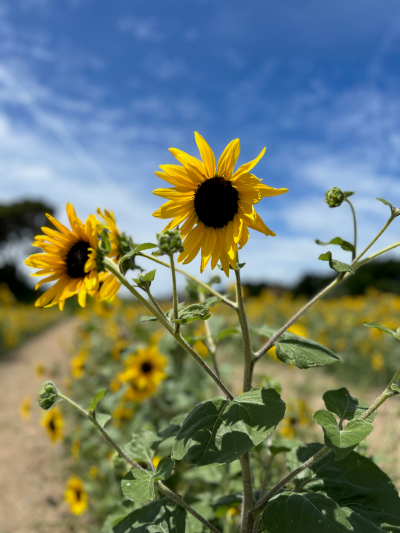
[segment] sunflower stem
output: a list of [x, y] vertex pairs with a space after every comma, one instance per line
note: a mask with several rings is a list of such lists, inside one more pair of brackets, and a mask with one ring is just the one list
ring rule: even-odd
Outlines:
[[131, 293], [133, 295], [139, 300], [141, 304], [155, 316], [182, 347], [205, 371], [214, 381], [226, 397], [231, 400], [235, 397], [232, 394], [217, 375], [213, 371], [203, 360], [186, 340], [182, 337], [180, 333], [176, 333], [173, 326], [168, 320], [165, 315], [150, 303], [133, 287], [129, 283], [119, 270], [118, 266], [109, 259], [105, 257], [104, 262], [105, 266]]
[[352, 254], [352, 260], [356, 259], [357, 253], [356, 254], [357, 246], [357, 222], [355, 210], [353, 205], [351, 201], [346, 198], [345, 201], [349, 204], [352, 211], [353, 218], [354, 232], [354, 250]]
[[[283, 326], [255, 353], [255, 357], [252, 361], [252, 366], [269, 350], [280, 336], [306, 312], [311, 307], [337, 285], [352, 274], [348, 272], [342, 273], [308, 302]], [[352, 262], [350, 266], [355, 270], [376, 257], [395, 247], [400, 245], [400, 243], [396, 243], [370, 256], [360, 263], [358, 263], [363, 256], [380, 237], [396, 217], [393, 214], [378, 233], [366, 247]]]
[[[224, 296], [207, 284], [198, 279], [185, 271], [175, 266], [175, 271], [180, 273], [184, 275], [200, 286], [202, 287], [215, 296], [216, 296], [227, 305], [233, 309], [237, 309], [237, 304]], [[172, 268], [169, 264], [151, 255], [149, 255], [143, 252], [139, 252], [138, 255], [151, 260], [159, 264], [168, 268]]]
[[[212, 357], [213, 361], [214, 370], [217, 376], [220, 377], [216, 356], [216, 352], [217, 350], [213, 335], [212, 334], [208, 319], [204, 323], [207, 338], [206, 342], [207, 348], [210, 353]], [[200, 303], [204, 302], [205, 296], [203, 292], [199, 290], [198, 294]]]
[[[67, 402], [92, 423], [96, 427], [103, 437], [107, 444], [115, 450], [121, 458], [123, 458], [129, 464], [135, 468], [146, 472], [150, 476], [151, 474], [121, 449], [116, 442], [112, 439], [101, 425], [97, 421], [94, 413], [92, 415], [68, 397], [58, 392], [58, 397]], [[155, 484], [160, 491], [191, 514], [213, 533], [221, 533], [217, 528], [188, 505], [180, 496], [175, 493], [160, 481], [155, 482]]]
[[[174, 315], [175, 321], [179, 319], [178, 305], [178, 301], [177, 286], [176, 279], [175, 266], [173, 254], [172, 253], [169, 255], [170, 259], [170, 265], [172, 277], [173, 287], [173, 301]], [[175, 325], [175, 333], [180, 334], [180, 324], [176, 322]]]

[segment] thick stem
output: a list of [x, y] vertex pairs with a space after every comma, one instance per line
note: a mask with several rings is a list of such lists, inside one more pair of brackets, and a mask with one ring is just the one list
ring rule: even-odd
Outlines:
[[[94, 414], [92, 415], [69, 398], [58, 392], [59, 399], [60, 398], [67, 402], [86, 418], [99, 430], [107, 444], [116, 450], [118, 454], [132, 466], [137, 469], [147, 472], [148, 471], [143, 468], [120, 448], [116, 442], [112, 439], [104, 429], [97, 421]], [[166, 486], [160, 481], [157, 481], [155, 484], [160, 491], [191, 514], [213, 533], [220, 533], [220, 531], [212, 524], [193, 509], [179, 496]]]
[[234, 397], [227, 387], [222, 382], [220, 379], [195, 351], [182, 337], [180, 334], [176, 333], [172, 325], [162, 312], [161, 314], [158, 309], [149, 303], [135, 288], [131, 286], [120, 272], [118, 268], [112, 261], [105, 257], [105, 266], [140, 302], [147, 309], [153, 314], [184, 349], [188, 353], [189, 353], [214, 381], [225, 395], [228, 399], [232, 400]]
[[[185, 271], [179, 268], [175, 267], [176, 272], [178, 272], [184, 275], [190, 279], [198, 285], [202, 287], [215, 296], [219, 298], [227, 305], [234, 309], [238, 308], [237, 307], [236, 303], [230, 300], [208, 285]], [[169, 264], [151, 255], [141, 252], [138, 255], [142, 256], [168, 268], [171, 268]]]
[[346, 197], [346, 200], [345, 200], [350, 206], [352, 211], [354, 228], [354, 250], [352, 258], [353, 261], [356, 258], [357, 254], [356, 252], [357, 248], [357, 224], [356, 215], [354, 207], [351, 202]]
[[392, 215], [388, 220], [381, 230], [375, 237], [359, 255], [355, 258], [351, 264], [351, 266], [355, 266], [361, 258], [372, 246], [375, 243], [388, 227], [391, 223], [396, 217]]
[[244, 350], [244, 369], [243, 388], [243, 392], [247, 392], [251, 389], [252, 383], [253, 363], [252, 365], [253, 354], [249, 329], [244, 303], [240, 274], [240, 268], [238, 267], [235, 271], [236, 281], [236, 296], [238, 309], [237, 310], [242, 333], [243, 346]]
[[254, 521], [254, 517], [251, 513], [254, 504], [253, 497], [253, 490], [251, 469], [250, 462], [250, 454], [246, 452], [240, 459], [242, 471], [243, 489], [243, 502], [242, 506], [241, 527], [241, 533], [252, 533]]
[[[265, 508], [272, 497], [290, 481], [296, 477], [299, 473], [318, 461], [323, 457], [329, 453], [332, 450], [325, 445], [320, 451], [315, 454], [301, 465], [289, 474], [275, 486], [260, 500], [255, 505], [252, 512], [254, 516], [259, 515]], [[358, 419], [365, 420], [372, 414], [390, 397], [397, 395], [398, 394], [390, 389], [391, 385], [400, 379], [400, 368], [399, 368], [388, 385], [382, 393]]]
[[[170, 254], [170, 265], [172, 277], [173, 287], [173, 300], [174, 316], [175, 320], [179, 320], [178, 305], [178, 301], [177, 286], [176, 279], [175, 266], [173, 254]], [[179, 334], [180, 332], [180, 325], [179, 323], [175, 323], [175, 333]]]

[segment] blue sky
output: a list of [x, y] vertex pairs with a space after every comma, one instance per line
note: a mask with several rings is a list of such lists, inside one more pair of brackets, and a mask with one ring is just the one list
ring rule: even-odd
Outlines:
[[[359, 215], [361, 244], [380, 228], [388, 214], [384, 206], [373, 199], [380, 195], [400, 205], [400, 5], [397, 0], [359, 0], [332, 2], [323, 0], [283, 1], [190, 0], [3, 0], [0, 9], [0, 202], [8, 202], [28, 197], [42, 198], [54, 205], [63, 220], [66, 201], [73, 202], [82, 218], [100, 206], [114, 210], [118, 224], [138, 241], [154, 240], [154, 232], [162, 230], [162, 222], [150, 216], [160, 202], [150, 191], [162, 185], [154, 173], [159, 165], [174, 162], [167, 149], [174, 146], [198, 155], [192, 132], [198, 129], [218, 154], [231, 139], [240, 137], [242, 150], [239, 162], [253, 159], [265, 145], [268, 151], [254, 173], [270, 186], [290, 188], [288, 194], [258, 203], [258, 211], [278, 236], [270, 239], [254, 232], [240, 257], [248, 263], [243, 273], [246, 279], [285, 283], [295, 282], [304, 272], [327, 272], [327, 264], [316, 260], [321, 251], [313, 239], [327, 240], [338, 235], [350, 240], [352, 232], [349, 208], [330, 210], [323, 201], [325, 191], [334, 185], [357, 192], [353, 199]], [[382, 239], [382, 245], [398, 240], [399, 228], [395, 227]], [[188, 267], [193, 274], [200, 269], [197, 259]], [[347, 259], [343, 252], [336, 252], [337, 259]], [[167, 278], [160, 272], [159, 283]]]

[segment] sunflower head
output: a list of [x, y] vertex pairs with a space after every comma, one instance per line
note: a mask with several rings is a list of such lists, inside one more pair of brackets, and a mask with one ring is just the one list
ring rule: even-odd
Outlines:
[[225, 149], [216, 165], [214, 154], [205, 140], [196, 131], [195, 138], [202, 161], [177, 149], [171, 148], [170, 151], [182, 165], [160, 165], [162, 171], [155, 174], [174, 187], [154, 190], [154, 194], [169, 200], [152, 215], [158, 218], [171, 219], [164, 231], [175, 229], [179, 224], [184, 248], [177, 260], [185, 264], [191, 262], [201, 250], [201, 273], [210, 261], [213, 270], [219, 261], [226, 275], [229, 276], [229, 266], [236, 270], [236, 252], [248, 242], [250, 228], [270, 236], [275, 236], [255, 211], [254, 206], [264, 197], [275, 196], [285, 193], [288, 189], [276, 189], [263, 184], [250, 172], [264, 154], [265, 147], [256, 159], [234, 170], [240, 151], [240, 144], [238, 139], [233, 140]]
[[62, 434], [63, 423], [63, 419], [60, 411], [56, 405], [54, 408], [47, 412], [42, 420], [42, 424], [45, 428], [50, 438], [51, 442], [55, 443], [56, 442], [62, 439], [63, 433]]
[[77, 477], [71, 477], [67, 483], [67, 488], [65, 492], [65, 500], [69, 505], [72, 513], [78, 515], [83, 513], [87, 509], [88, 503], [88, 498], [81, 479]]

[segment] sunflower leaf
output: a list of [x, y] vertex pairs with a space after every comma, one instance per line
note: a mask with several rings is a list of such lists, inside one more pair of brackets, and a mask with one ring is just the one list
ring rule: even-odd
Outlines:
[[154, 481], [153, 477], [149, 472], [135, 469], [126, 474], [121, 481], [121, 486], [125, 497], [136, 503], [143, 503], [153, 499], [154, 495]]
[[164, 457], [159, 463], [153, 476], [154, 481], [155, 480], [167, 480], [171, 475], [175, 465], [174, 460], [170, 457]]
[[374, 328], [379, 330], [390, 335], [398, 340], [400, 340], [400, 327], [399, 329], [395, 331], [388, 328], [380, 325], [376, 323], [370, 323], [364, 322], [363, 326], [370, 328]]
[[156, 317], [152, 316], [142, 315], [140, 319], [141, 322], [149, 322], [158, 321], [158, 319]]
[[212, 296], [207, 298], [202, 302], [201, 303], [202, 305], [210, 309], [211, 308], [218, 304], [221, 300], [219, 297], [215, 296]]
[[188, 324], [199, 319], [204, 321], [210, 318], [211, 314], [208, 308], [202, 304], [193, 304], [183, 308], [179, 313], [179, 319], [172, 319], [172, 321], [177, 323], [184, 324]]
[[150, 503], [133, 511], [113, 527], [113, 533], [185, 533], [186, 517], [186, 511], [180, 506], [175, 504], [168, 499], [164, 498]]
[[172, 457], [177, 460], [182, 460], [191, 465], [200, 466], [227, 463], [233, 461], [252, 449], [263, 441], [283, 418], [285, 411], [285, 404], [274, 389], [255, 388], [250, 391], [237, 396], [234, 400], [230, 401], [220, 397], [201, 403], [187, 416], [174, 440]]
[[329, 251], [325, 253], [320, 255], [318, 259], [324, 261], [328, 261], [329, 263], [330, 268], [334, 270], [339, 273], [342, 272], [347, 272], [354, 273], [354, 272], [351, 266], [345, 263], [336, 260], [332, 258], [332, 253]]
[[112, 417], [108, 414], [98, 413], [96, 413], [96, 419], [100, 426], [104, 428], [105, 426]]
[[[351, 420], [360, 416], [367, 408], [360, 407], [358, 404], [358, 400], [350, 395], [346, 387], [335, 390], [329, 390], [323, 394], [323, 399], [327, 410], [337, 415], [341, 421], [346, 420]], [[370, 418], [369, 416], [368, 421], [373, 421], [375, 413]]]
[[221, 331], [217, 334], [216, 339], [218, 341], [220, 341], [225, 338], [232, 335], [240, 335], [240, 332], [237, 330], [233, 328], [228, 328]]
[[103, 390], [98, 391], [91, 402], [90, 407], [89, 405], [88, 411], [91, 412], [95, 411], [96, 408], [98, 404], [104, 397], [106, 393], [106, 389], [101, 389]]
[[326, 246], [331, 244], [336, 245], [340, 245], [343, 250], [353, 252], [355, 251], [354, 245], [347, 241], [346, 241], [339, 237], [334, 237], [331, 241], [327, 242], [323, 242], [317, 239], [315, 242], [319, 245]]
[[157, 245], [152, 243], [144, 243], [140, 245], [138, 245], [132, 250], [122, 257], [118, 264], [120, 272], [121, 272], [124, 276], [129, 268], [129, 261], [132, 257], [134, 259], [135, 256], [142, 251], [149, 249], [151, 249], [157, 247]]

